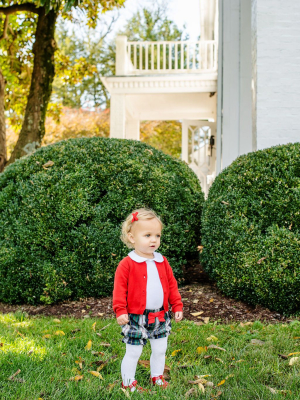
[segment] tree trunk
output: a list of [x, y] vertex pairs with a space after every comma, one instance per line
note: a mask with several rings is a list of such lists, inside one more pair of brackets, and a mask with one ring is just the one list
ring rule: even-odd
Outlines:
[[52, 83], [55, 75], [54, 64], [54, 55], [56, 48], [54, 36], [57, 14], [52, 10], [45, 14], [45, 10], [43, 6], [39, 10], [39, 14], [35, 38], [35, 42], [33, 46], [34, 64], [29, 95], [28, 97], [24, 120], [20, 134], [16, 145], [8, 162], [11, 163], [23, 156], [32, 152], [37, 148], [40, 147], [41, 141], [45, 133], [45, 121], [47, 108], [52, 90]]
[[6, 164], [7, 160], [6, 138], [5, 113], [4, 115], [4, 113], [5, 105], [4, 107], [5, 101], [5, 80], [2, 73], [1, 68], [0, 70], [0, 172], [2, 172]]

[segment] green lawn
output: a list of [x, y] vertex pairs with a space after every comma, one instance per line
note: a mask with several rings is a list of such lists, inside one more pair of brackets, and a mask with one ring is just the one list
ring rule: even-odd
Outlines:
[[[121, 339], [120, 330], [115, 319], [87, 319], [77, 320], [70, 318], [57, 319], [42, 317], [28, 317], [20, 312], [15, 314], [0, 314], [0, 384], [1, 400], [26, 399], [30, 400], [79, 399], [123, 399], [127, 398], [120, 388], [120, 365], [125, 349]], [[132, 393], [129, 398], [147, 398], [186, 399], [185, 394], [192, 388], [196, 389], [188, 398], [244, 400], [249, 399], [300, 399], [300, 363], [289, 366], [290, 358], [300, 356], [288, 354], [300, 351], [300, 321], [294, 321], [287, 325], [263, 325], [259, 321], [247, 326], [210, 324], [198, 326], [190, 321], [173, 322], [173, 334], [170, 335], [166, 363], [170, 368], [170, 386], [166, 391], [147, 394]], [[149, 368], [138, 365], [136, 378], [141, 385], [149, 388]], [[213, 383], [215, 387], [209, 387], [204, 383], [205, 392], [196, 384], [189, 383], [202, 375], [211, 375], [203, 378]], [[143, 352], [141, 360], [149, 360], [150, 354], [149, 342]], [[93, 375], [88, 371], [96, 371], [108, 359], [108, 363], [99, 371], [103, 379]], [[213, 344], [227, 351], [205, 347]], [[259, 344], [251, 344], [252, 338], [264, 342]], [[7, 379], [20, 370], [13, 380]], [[287, 355], [287, 359], [280, 358], [278, 354]], [[109, 348], [101, 343], [110, 343]], [[175, 350], [181, 350], [172, 355]], [[81, 377], [77, 382], [75, 377]], [[273, 388], [277, 393], [271, 393]]]

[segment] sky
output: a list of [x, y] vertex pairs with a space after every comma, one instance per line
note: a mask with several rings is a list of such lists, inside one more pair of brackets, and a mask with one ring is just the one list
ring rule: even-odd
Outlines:
[[[167, 13], [168, 17], [172, 20], [177, 24], [179, 28], [183, 28], [184, 23], [186, 26], [186, 31], [189, 35], [191, 40], [197, 40], [200, 34], [200, 13], [199, 6], [200, 0], [168, 0], [168, 9]], [[119, 13], [119, 18], [115, 25], [114, 29], [112, 33], [113, 35], [120, 29], [124, 26], [126, 21], [136, 12], [138, 8], [146, 7], [154, 3], [154, 0], [126, 0], [125, 4], [125, 8], [122, 8]]]

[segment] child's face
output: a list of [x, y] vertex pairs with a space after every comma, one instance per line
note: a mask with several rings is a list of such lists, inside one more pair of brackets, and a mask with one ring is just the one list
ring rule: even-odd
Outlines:
[[133, 245], [136, 253], [142, 257], [149, 258], [153, 258], [153, 252], [157, 250], [160, 245], [161, 229], [161, 225], [159, 221], [155, 218], [149, 220], [140, 220], [134, 223], [130, 233], [128, 233], [128, 239]]

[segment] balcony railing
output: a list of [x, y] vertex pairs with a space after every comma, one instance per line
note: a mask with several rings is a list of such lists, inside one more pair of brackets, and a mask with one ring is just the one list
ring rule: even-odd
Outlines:
[[217, 72], [217, 42], [212, 40], [208, 41], [199, 41], [195, 42], [187, 41], [180, 41], [132, 42], [128, 42], [126, 36], [118, 36], [116, 44], [116, 75], [150, 74], [169, 73], [192, 73], [213, 72]]

